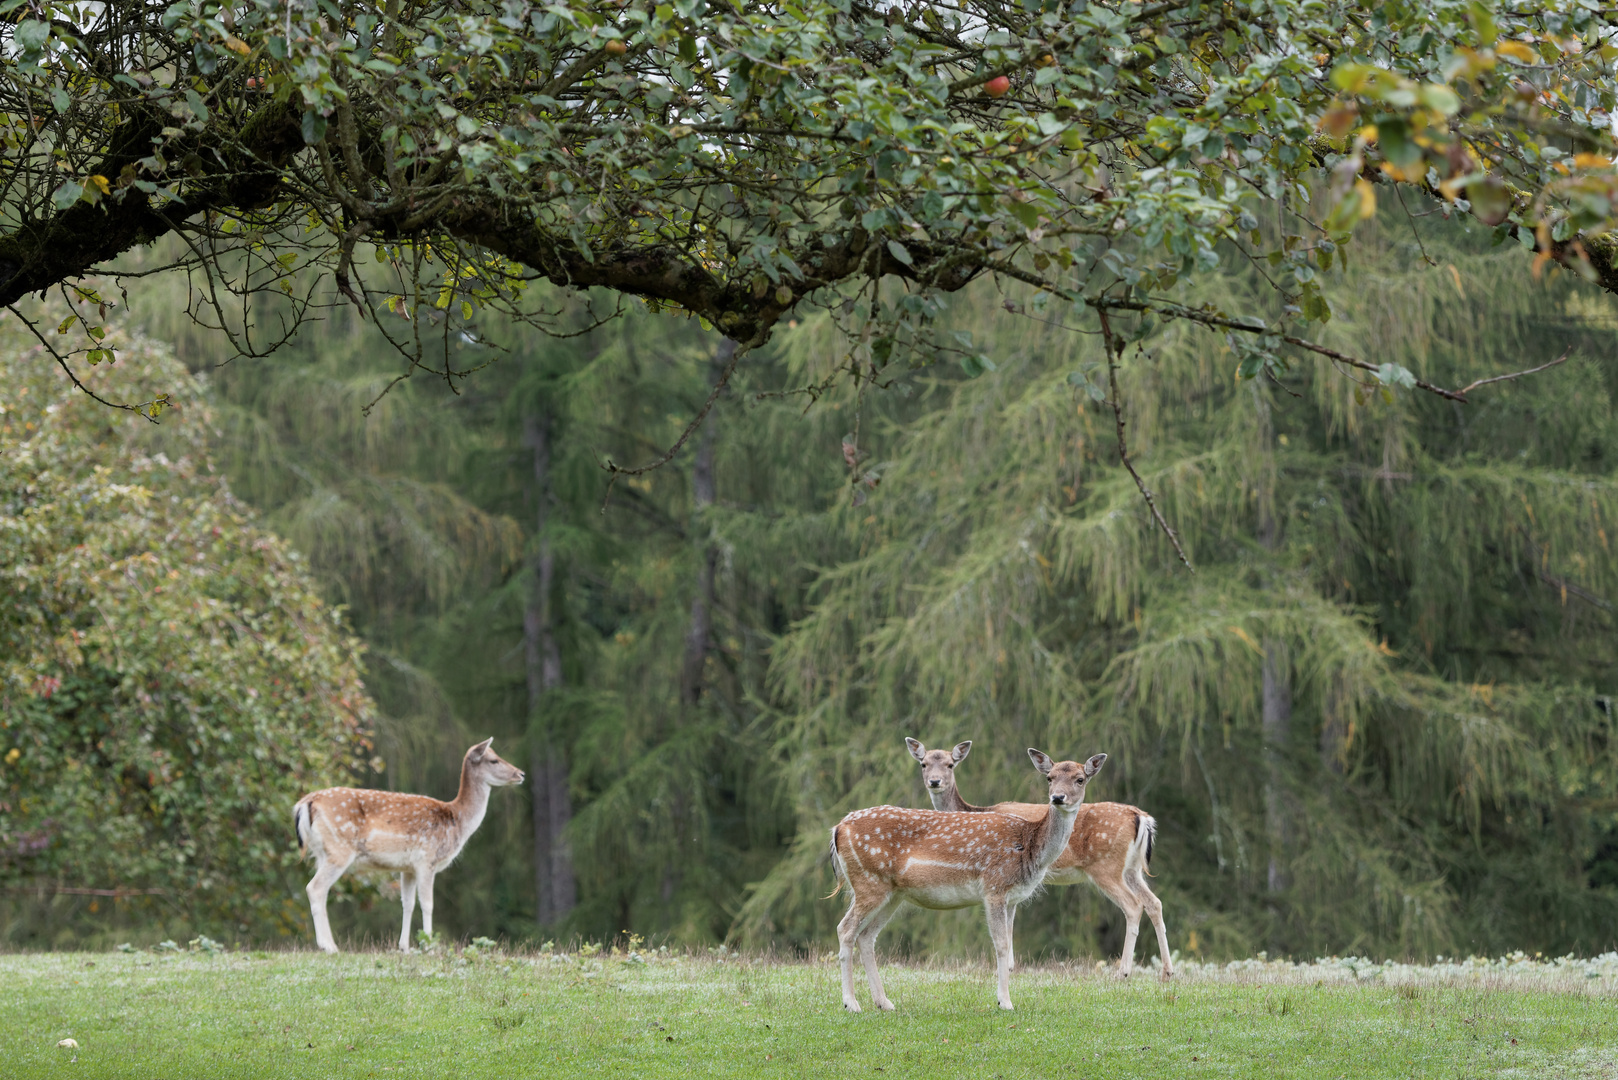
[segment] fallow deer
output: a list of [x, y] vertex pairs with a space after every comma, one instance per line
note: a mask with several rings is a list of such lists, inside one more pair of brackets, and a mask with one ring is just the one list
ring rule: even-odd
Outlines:
[[[1174, 975], [1160, 901], [1145, 881], [1155, 841], [1156, 823], [1154, 818], [1132, 805], [1105, 802], [1081, 806], [1067, 848], [1046, 876], [1046, 885], [1073, 885], [1087, 877], [1122, 910], [1126, 917], [1126, 937], [1118, 972], [1121, 977], [1129, 977], [1143, 910], [1149, 915], [1157, 932], [1164, 979]], [[982, 808], [966, 802], [958, 792], [953, 771], [972, 749], [970, 740], [958, 744], [951, 750], [928, 750], [918, 741], [909, 737], [905, 740], [913, 757], [920, 763], [928, 796], [936, 810], [975, 813], [990, 811], [1032, 818], [1045, 812], [1039, 804], [1005, 802]], [[1014, 923], [1015, 910], [1008, 913], [1008, 922]]]
[[525, 773], [503, 760], [491, 748], [492, 738], [470, 747], [463, 760], [458, 795], [450, 803], [424, 796], [354, 788], [330, 788], [303, 796], [294, 807], [294, 820], [302, 854], [315, 858], [317, 872], [306, 887], [319, 948], [328, 953], [338, 952], [330, 927], [326, 907], [329, 888], [349, 869], [399, 871], [404, 916], [399, 949], [409, 952], [413, 909], [419, 892], [424, 933], [432, 935], [434, 877], [457, 856], [485, 816], [491, 787], [522, 784]]
[[1055, 762], [1035, 748], [1028, 755], [1049, 783], [1049, 804], [1036, 820], [1008, 814], [965, 814], [882, 806], [849, 813], [832, 831], [832, 861], [840, 888], [846, 885], [852, 894], [849, 909], [838, 925], [843, 1001], [849, 1011], [860, 1012], [853, 985], [852, 964], [854, 944], [858, 942], [875, 1006], [883, 1011], [895, 1008], [883, 990], [876, 962], [875, 941], [881, 930], [906, 902], [941, 911], [983, 904], [996, 957], [997, 997], [1001, 1009], [1013, 1009], [1007, 988], [1012, 929], [1007, 913], [1034, 893], [1066, 846], [1088, 781], [1107, 759], [1101, 753], [1084, 762]]

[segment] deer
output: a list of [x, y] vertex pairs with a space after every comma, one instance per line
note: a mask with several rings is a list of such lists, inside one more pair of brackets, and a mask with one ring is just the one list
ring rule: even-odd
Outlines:
[[875, 944], [880, 931], [907, 902], [923, 908], [946, 910], [983, 904], [995, 954], [997, 999], [1000, 1009], [1013, 1010], [1008, 984], [1012, 928], [1009, 912], [1036, 892], [1067, 845], [1088, 783], [1108, 757], [1100, 753], [1083, 762], [1055, 762], [1038, 749], [1028, 749], [1029, 758], [1048, 781], [1048, 804], [1038, 818], [996, 813], [975, 814], [883, 806], [855, 811], [844, 817], [831, 831], [831, 858], [838, 885], [832, 896], [845, 887], [850, 891], [850, 906], [838, 926], [843, 1003], [849, 1012], [862, 1011], [854, 990], [852, 962], [857, 941], [875, 1007], [886, 1012], [896, 1008], [884, 992], [876, 961]]
[[434, 877], [454, 860], [483, 821], [492, 787], [522, 784], [525, 772], [500, 758], [491, 748], [492, 737], [471, 747], [464, 756], [457, 797], [449, 803], [426, 796], [356, 788], [330, 788], [305, 795], [294, 806], [294, 822], [302, 856], [315, 858], [316, 872], [306, 887], [318, 948], [331, 955], [339, 952], [331, 931], [326, 906], [329, 889], [348, 870], [398, 871], [403, 909], [403, 926], [398, 947], [408, 953], [413, 912], [419, 891], [424, 934], [433, 934]]
[[[1156, 930], [1162, 964], [1161, 978], [1172, 978], [1174, 973], [1160, 901], [1146, 882], [1156, 835], [1156, 820], [1134, 805], [1104, 802], [1081, 806], [1067, 847], [1045, 878], [1046, 885], [1074, 885], [1088, 878], [1125, 913], [1127, 930], [1117, 976], [1129, 978], [1143, 910], [1149, 915]], [[905, 738], [911, 754], [921, 766], [927, 793], [935, 810], [972, 813], [994, 812], [1032, 818], [1045, 812], [1038, 804], [1005, 802], [986, 807], [971, 805], [958, 792], [953, 771], [970, 753], [971, 741], [961, 742], [950, 750], [929, 750], [916, 739]], [[1015, 910], [1009, 911], [1007, 920], [1014, 923]]]

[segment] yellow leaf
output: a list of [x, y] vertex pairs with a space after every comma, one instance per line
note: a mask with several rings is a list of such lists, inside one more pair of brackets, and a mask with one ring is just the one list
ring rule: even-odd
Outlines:
[[1236, 635], [1251, 649], [1257, 654], [1263, 656], [1263, 651], [1249, 634], [1243, 628], [1233, 625], [1229, 627], [1230, 631]]
[[1504, 41], [1496, 44], [1495, 51], [1499, 54], [1508, 56], [1525, 64], [1537, 63], [1540, 59], [1537, 51], [1527, 44], [1516, 41]]
[[243, 56], [248, 55], [251, 50], [247, 43], [241, 39], [232, 35], [226, 37], [225, 44], [227, 48]]
[[1362, 220], [1374, 217], [1376, 210], [1376, 195], [1373, 185], [1363, 178], [1356, 180], [1355, 187], [1361, 198], [1359, 209], [1359, 216]]
[[1574, 155], [1574, 163], [1578, 168], [1599, 169], [1610, 167], [1611, 161], [1601, 154], [1582, 152]]
[[[96, 187], [104, 195], [110, 195], [110, 181], [104, 176], [97, 174], [89, 177], [87, 183]], [[1583, 156], [1591, 156], [1589, 155], [1580, 155]]]

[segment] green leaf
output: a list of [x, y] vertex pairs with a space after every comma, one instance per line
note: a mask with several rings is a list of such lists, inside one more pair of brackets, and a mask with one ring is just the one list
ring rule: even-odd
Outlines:
[[1009, 204], [1010, 211], [1026, 228], [1032, 229], [1038, 226], [1041, 214], [1037, 206], [1031, 203], [1014, 201]]
[[59, 211], [65, 210], [79, 201], [84, 193], [83, 185], [73, 181], [65, 181], [52, 193], [52, 204]]
[[889, 240], [887, 243], [887, 248], [894, 258], [906, 266], [913, 266], [913, 258], [904, 245], [895, 240]]
[[1416, 385], [1416, 378], [1409, 370], [1398, 364], [1389, 362], [1382, 364], [1377, 372], [1377, 379], [1386, 387], [1401, 387], [1407, 389], [1414, 389]]
[[1505, 184], [1499, 177], [1486, 176], [1467, 185], [1464, 190], [1473, 212], [1484, 224], [1492, 227], [1502, 224], [1510, 213], [1513, 203]]
[[40, 52], [51, 37], [51, 29], [48, 23], [36, 20], [25, 20], [18, 23], [13, 35], [14, 42], [28, 54]]

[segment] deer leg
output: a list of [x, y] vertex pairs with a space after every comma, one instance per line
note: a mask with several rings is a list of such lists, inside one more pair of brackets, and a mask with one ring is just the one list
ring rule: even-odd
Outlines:
[[1122, 955], [1117, 973], [1120, 978], [1126, 978], [1131, 974], [1133, 955], [1138, 935], [1142, 906], [1141, 900], [1123, 879], [1120, 871], [1116, 876], [1105, 874], [1090, 874], [1092, 882], [1119, 907], [1126, 919], [1126, 936]]
[[1011, 1011], [1014, 1007], [1009, 996], [1009, 965], [1011, 953], [1011, 921], [1008, 915], [1008, 908], [1003, 898], [992, 898], [985, 901], [985, 908], [991, 940], [994, 947], [996, 962], [997, 998], [1000, 1009]]
[[1131, 904], [1124, 908], [1126, 919], [1126, 934], [1118, 973], [1120, 978], [1126, 978], [1131, 974], [1133, 957], [1137, 942], [1143, 905], [1137, 897], [1130, 895]]
[[435, 871], [431, 866], [416, 867], [417, 886], [422, 914], [423, 932], [430, 940], [433, 934], [433, 920], [434, 898], [433, 890]]
[[327, 898], [330, 889], [346, 870], [353, 859], [352, 855], [345, 862], [327, 861], [323, 856], [318, 863], [315, 875], [306, 886], [316, 938], [317, 947], [329, 954], [335, 954], [338, 950], [330, 928], [327, 910]]
[[1173, 976], [1173, 968], [1160, 899], [1150, 890], [1145, 881], [1138, 876], [1131, 882], [1142, 906], [1154, 925], [1158, 942], [1162, 965], [1161, 976], [1166, 979]]
[[844, 1005], [850, 1012], [860, 1012], [861, 1008], [855, 995], [852, 971], [853, 956], [857, 938], [872, 913], [881, 908], [886, 901], [887, 896], [877, 897], [863, 895], [855, 889], [851, 880], [849, 886], [851, 897], [849, 909], [838, 925], [839, 955]]
[[1006, 916], [1008, 950], [1007, 961], [1009, 970], [1014, 971], [1016, 967], [1014, 952], [1014, 924], [1016, 912], [1016, 905], [1007, 903]]
[[865, 920], [865, 925], [858, 937], [862, 961], [866, 972], [874, 1003], [880, 1011], [893, 1011], [895, 1007], [885, 994], [878, 968], [875, 945], [877, 936], [883, 928], [895, 916], [903, 902], [892, 896]]
[[400, 876], [401, 899], [403, 906], [403, 925], [399, 946], [402, 952], [410, 952], [410, 930], [416, 901], [417, 885], [415, 875], [409, 871], [401, 871]]

